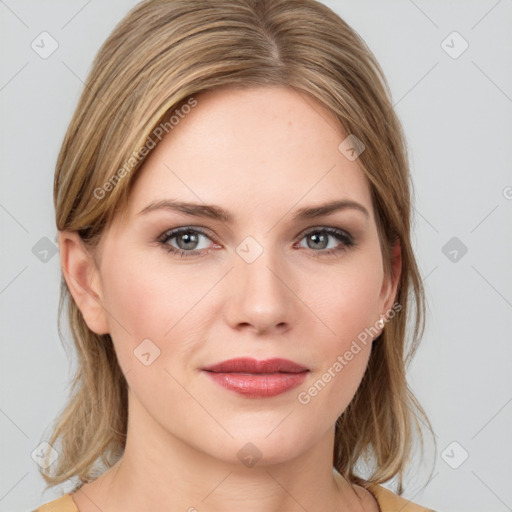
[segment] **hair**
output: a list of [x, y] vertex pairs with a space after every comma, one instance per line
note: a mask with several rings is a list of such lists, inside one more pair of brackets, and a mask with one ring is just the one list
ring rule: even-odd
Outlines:
[[[153, 138], [159, 125], [169, 128], [173, 113], [186, 112], [185, 105], [194, 106], [195, 94], [222, 87], [289, 87], [326, 108], [346, 134], [355, 135], [365, 146], [357, 161], [370, 187], [386, 276], [391, 274], [392, 247], [398, 241], [401, 247], [402, 267], [395, 300], [402, 308], [373, 343], [366, 371], [352, 401], [336, 421], [333, 467], [352, 484], [383, 483], [397, 476], [399, 495], [403, 492], [403, 476], [417, 431], [423, 447], [419, 416], [433, 432], [428, 419], [408, 386], [405, 372], [424, 331], [425, 295], [411, 243], [411, 182], [406, 144], [399, 120], [393, 108], [388, 84], [375, 57], [355, 30], [325, 5], [312, 0], [149, 0], [137, 4], [118, 24], [98, 52], [62, 144], [55, 171], [54, 194], [57, 230], [78, 232], [86, 248], [96, 248], [106, 227], [119, 212], [124, 212], [137, 172], [157, 141]], [[65, 304], [78, 360], [67, 403], [53, 423], [49, 445], [60, 444], [59, 456], [49, 469], [39, 469], [49, 488], [75, 476], [84, 484], [98, 476], [96, 464], [99, 458], [108, 469], [123, 455], [127, 429], [127, 383], [121, 369], [109, 334], [99, 335], [89, 329], [62, 276], [59, 310], [59, 335], [63, 338], [60, 321]], [[356, 471], [356, 464], [362, 460], [371, 462], [371, 473], [365, 480]]]

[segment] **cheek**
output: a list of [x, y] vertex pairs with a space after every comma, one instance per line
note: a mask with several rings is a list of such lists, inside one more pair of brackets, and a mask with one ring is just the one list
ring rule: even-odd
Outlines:
[[206, 303], [205, 296], [217, 279], [214, 275], [209, 279], [200, 276], [198, 272], [177, 270], [164, 262], [145, 261], [134, 258], [118, 257], [112, 252], [113, 257], [104, 262], [104, 275], [109, 277], [103, 280], [103, 303], [107, 312], [110, 331], [120, 362], [124, 361], [124, 367], [129, 368], [133, 362], [134, 353], [142, 342], [149, 339], [157, 348], [152, 349], [156, 352], [160, 351], [158, 363], [161, 364], [167, 357], [166, 352], [167, 346], [172, 345], [173, 354], [188, 350], [187, 338], [191, 333], [191, 321], [195, 332], [201, 329], [195, 310], [199, 303]]
[[338, 268], [335, 275], [325, 275], [316, 283], [324, 286], [315, 288], [318, 292], [310, 297], [316, 313], [334, 334], [324, 328], [325, 335], [316, 338], [317, 342], [315, 348], [318, 365], [315, 374], [299, 400], [302, 404], [307, 404], [321, 416], [324, 406], [333, 413], [330, 417], [325, 417], [326, 425], [340, 415], [353, 397], [365, 372], [372, 345], [372, 338], [376, 333], [375, 328], [380, 312], [380, 294], [382, 286], [383, 274], [378, 258], [373, 255], [357, 258], [357, 265], [348, 265]]
[[337, 348], [339, 349], [370, 327], [374, 326], [382, 311], [380, 311], [381, 293], [383, 281], [383, 272], [378, 259], [371, 257], [353, 258], [357, 264], [347, 266], [339, 269], [334, 276], [332, 274], [325, 276], [323, 287], [318, 287], [313, 299], [319, 315], [335, 334], [335, 338], [339, 341]]
[[143, 266], [129, 265], [124, 260], [119, 260], [115, 266], [105, 266], [105, 275], [109, 276], [104, 282], [103, 291], [104, 305], [110, 316], [109, 322], [112, 337], [116, 339], [120, 337], [124, 339], [130, 338], [132, 344], [144, 338], [160, 338], [163, 325], [158, 325], [157, 318], [162, 323], [162, 314], [166, 308], [168, 297], [162, 296], [162, 288], [161, 283], [156, 282], [151, 272]]

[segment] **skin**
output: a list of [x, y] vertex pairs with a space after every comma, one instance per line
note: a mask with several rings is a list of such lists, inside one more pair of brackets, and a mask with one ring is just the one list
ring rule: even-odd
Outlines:
[[[73, 497], [81, 512], [160, 510], [220, 510], [271, 511], [379, 510], [374, 497], [361, 487], [348, 484], [332, 467], [335, 421], [352, 399], [366, 368], [372, 340], [307, 404], [299, 403], [298, 393], [307, 390], [349, 347], [358, 334], [374, 324], [393, 304], [401, 267], [400, 247], [396, 245], [393, 254], [394, 279], [385, 275], [369, 186], [356, 160], [350, 161], [337, 148], [346, 135], [327, 111], [312, 98], [284, 87], [241, 89], [226, 88], [199, 94], [197, 106], [167, 135], [146, 160], [132, 190], [127, 210], [113, 220], [94, 255], [85, 250], [75, 233], [60, 232], [61, 264], [70, 289], [91, 331], [110, 334], [129, 386], [129, 423], [124, 458], [99, 478], [82, 486]], [[261, 359], [282, 356], [310, 369], [303, 385], [272, 398], [247, 398], [213, 383], [200, 368], [241, 355]], [[233, 214], [233, 224], [163, 209], [139, 214], [150, 202], [167, 199], [219, 205]], [[192, 248], [181, 236], [168, 240], [167, 247], [201, 250], [201, 254], [187, 257], [174, 256], [156, 241], [165, 231], [184, 226], [202, 227], [208, 232]], [[292, 218], [297, 209], [339, 199], [350, 199], [366, 207], [368, 216], [355, 209], [345, 209], [321, 217], [297, 221]], [[349, 247], [330, 235], [325, 246], [305, 231], [321, 234], [324, 227], [340, 228], [351, 234], [356, 245]], [[161, 354], [147, 367], [133, 353], [145, 338], [159, 348]], [[262, 456], [253, 467], [244, 466], [236, 453], [249, 442], [257, 447]], [[238, 246], [254, 251], [257, 246], [241, 244], [248, 235], [257, 241], [263, 252], [250, 264], [236, 252]], [[337, 247], [342, 249], [329, 256], [324, 252]]]

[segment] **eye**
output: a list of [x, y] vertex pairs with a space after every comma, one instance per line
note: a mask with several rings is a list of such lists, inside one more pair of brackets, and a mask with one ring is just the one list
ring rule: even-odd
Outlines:
[[[355, 245], [355, 242], [350, 234], [337, 228], [329, 227], [323, 227], [321, 228], [315, 228], [303, 234], [303, 238], [300, 240], [306, 240], [306, 248], [311, 249], [319, 254], [314, 256], [330, 255], [347, 249]], [[300, 247], [304, 247], [304, 245], [299, 245]]]
[[181, 227], [163, 233], [156, 241], [163, 246], [163, 248], [169, 252], [182, 257], [194, 256], [202, 253], [211, 246], [205, 240], [211, 240], [209, 236], [202, 230], [198, 228], [186, 227]]
[[[166, 251], [182, 258], [191, 257], [202, 255], [209, 253], [212, 248], [212, 238], [202, 229], [189, 226], [169, 230], [164, 233], [156, 240]], [[340, 229], [332, 227], [323, 227], [321, 228], [314, 228], [303, 234], [299, 241], [299, 247], [309, 249], [311, 249], [315, 257], [334, 255], [334, 254], [348, 249], [356, 244], [349, 233]], [[306, 240], [306, 246], [301, 244], [302, 240]], [[215, 244], [213, 246], [221, 247]]]

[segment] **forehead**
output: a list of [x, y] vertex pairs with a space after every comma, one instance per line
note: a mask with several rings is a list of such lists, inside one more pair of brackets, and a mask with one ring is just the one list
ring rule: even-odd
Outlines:
[[349, 160], [338, 148], [347, 135], [331, 113], [310, 96], [285, 87], [261, 87], [248, 89], [224, 88], [208, 91], [195, 96], [198, 105], [179, 116], [179, 120], [151, 153], [142, 166], [132, 191], [129, 206], [132, 214], [141, 209], [149, 202], [170, 197], [188, 201], [222, 204], [235, 211], [277, 212], [304, 203], [309, 204], [326, 200], [351, 199], [365, 204], [371, 214], [371, 196], [366, 177], [356, 161]]

